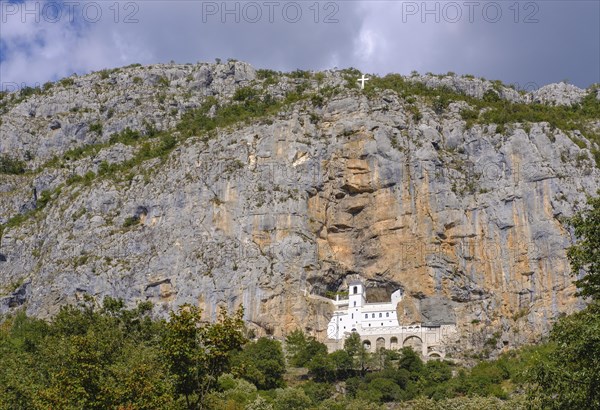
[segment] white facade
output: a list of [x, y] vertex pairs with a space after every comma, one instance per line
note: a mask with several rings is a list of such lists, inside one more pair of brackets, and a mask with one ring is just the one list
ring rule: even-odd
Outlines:
[[335, 307], [334, 313], [328, 325], [327, 335], [330, 339], [339, 340], [344, 338], [344, 334], [354, 331], [362, 334], [371, 331], [376, 328], [381, 330], [398, 328], [400, 325], [397, 318], [396, 309], [397, 303], [402, 300], [402, 290], [396, 290], [391, 296], [391, 301], [387, 303], [366, 303], [365, 287], [362, 282], [357, 281], [349, 283], [349, 299], [332, 301]]
[[393, 349], [399, 349], [405, 346], [410, 346], [418, 352], [425, 358], [441, 358], [445, 356], [445, 350], [442, 343], [444, 338], [457, 332], [455, 325], [427, 325], [417, 324], [403, 325], [398, 322], [396, 310], [398, 302], [402, 301], [403, 295], [402, 290], [396, 290], [391, 296], [390, 303], [366, 303], [365, 287], [361, 281], [354, 281], [349, 284], [349, 299], [332, 301], [335, 309], [327, 328], [328, 341], [326, 343], [330, 352], [343, 347], [343, 340], [353, 332], [359, 333], [367, 350], [374, 351], [380, 348]]

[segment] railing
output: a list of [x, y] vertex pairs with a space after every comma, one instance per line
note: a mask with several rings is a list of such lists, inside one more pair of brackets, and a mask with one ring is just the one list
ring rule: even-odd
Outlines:
[[434, 331], [426, 327], [422, 327], [417, 325], [418, 326], [398, 326], [370, 327], [363, 328], [358, 333], [365, 334], [380, 334], [403, 333], [411, 333], [432, 332], [437, 332], [440, 330], [436, 327]]

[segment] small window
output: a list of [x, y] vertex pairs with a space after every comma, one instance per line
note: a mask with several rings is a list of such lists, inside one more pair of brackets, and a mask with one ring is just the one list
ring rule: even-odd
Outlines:
[[381, 323], [381, 326], [383, 326], [383, 323]]
[[371, 326], [370, 322], [368, 326], [370, 327]]
[[356, 294], [358, 293], [358, 288], [359, 287], [355, 286], [353, 288], [353, 293]]
[[386, 317], [389, 317], [389, 312], [386, 312]]
[[382, 313], [379, 313], [379, 318], [383, 317], [382, 316]]
[[352, 312], [351, 317], [351, 319], [354, 319], [354, 315]]
[[356, 307], [356, 301], [354, 301], [354, 307]]
[[368, 319], [368, 314], [365, 314], [365, 319]]

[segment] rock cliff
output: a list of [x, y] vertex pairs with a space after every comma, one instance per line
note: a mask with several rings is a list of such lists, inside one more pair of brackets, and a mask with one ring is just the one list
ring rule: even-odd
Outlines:
[[[207, 318], [214, 318], [220, 305], [232, 309], [243, 303], [248, 324], [259, 333], [281, 336], [298, 327], [324, 338], [332, 307], [318, 295], [345, 290], [345, 277], [358, 274], [368, 282], [370, 300], [384, 300], [398, 287], [407, 295], [398, 311], [403, 324], [417, 321], [456, 322], [459, 332], [449, 349], [461, 353], [486, 347], [492, 351], [538, 340], [561, 312], [572, 312], [583, 305], [575, 296], [565, 249], [574, 239], [560, 218], [572, 215], [600, 186], [600, 175], [592, 155], [599, 147], [577, 130], [560, 130], [547, 122], [515, 123], [501, 129], [494, 124], [468, 124], [462, 113], [471, 106], [468, 100], [455, 99], [440, 107], [424, 96], [408, 96], [393, 90], [377, 89], [366, 92], [353, 88], [352, 71], [280, 74], [257, 70], [246, 64], [234, 61], [222, 64], [134, 66], [66, 79], [42, 89], [3, 94], [0, 130], [0, 152], [25, 161], [27, 173], [0, 174], [0, 223], [4, 223], [0, 245], [0, 314], [22, 309], [41, 318], [53, 315], [62, 304], [77, 302], [87, 295], [99, 300], [106, 296], [121, 297], [131, 304], [150, 299], [159, 315], [184, 302], [201, 306]], [[516, 103], [579, 104], [589, 92], [560, 84], [527, 94], [475, 78], [416, 76], [405, 80], [482, 99], [491, 88], [499, 97]], [[188, 129], [177, 125], [209, 103], [203, 121], [219, 117], [219, 107], [238, 106], [266, 98], [280, 102], [276, 111], [184, 137]], [[141, 154], [160, 144], [167, 134], [173, 141], [159, 154]]]

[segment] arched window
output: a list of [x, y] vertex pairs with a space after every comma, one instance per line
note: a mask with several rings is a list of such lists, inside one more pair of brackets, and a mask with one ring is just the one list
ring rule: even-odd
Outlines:
[[379, 318], [383, 317], [382, 316], [382, 313], [379, 313]]
[[372, 318], [375, 318], [375, 313], [372, 313]]
[[365, 319], [368, 319], [368, 314], [365, 314]]
[[389, 317], [389, 312], [386, 312], [386, 317]]
[[354, 317], [353, 312], [351, 315], [351, 319], [355, 318]]
[[352, 306], [356, 307], [356, 301], [354, 301], [354, 305]]
[[355, 286], [353, 288], [353, 293], [356, 294], [358, 293], [358, 288], [359, 287]]

